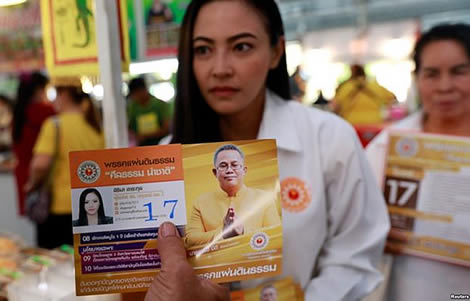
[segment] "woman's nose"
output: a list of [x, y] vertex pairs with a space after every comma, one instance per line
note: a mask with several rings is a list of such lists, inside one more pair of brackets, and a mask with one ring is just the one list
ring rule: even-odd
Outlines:
[[213, 70], [213, 74], [214, 76], [219, 78], [228, 77], [232, 75], [233, 75], [233, 68], [232, 68], [229, 56], [225, 53], [221, 51], [216, 54], [214, 60]]

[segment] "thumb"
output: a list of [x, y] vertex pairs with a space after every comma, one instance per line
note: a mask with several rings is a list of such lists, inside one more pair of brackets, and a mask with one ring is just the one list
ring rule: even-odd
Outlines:
[[164, 270], [166, 266], [170, 267], [174, 264], [179, 263], [182, 261], [186, 261], [186, 253], [183, 242], [179, 234], [177, 229], [173, 223], [166, 222], [161, 225], [159, 229], [159, 233], [157, 241], [157, 246], [159, 254], [161, 258], [162, 270]]

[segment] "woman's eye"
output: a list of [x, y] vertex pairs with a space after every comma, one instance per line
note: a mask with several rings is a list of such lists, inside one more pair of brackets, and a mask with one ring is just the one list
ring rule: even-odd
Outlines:
[[424, 78], [431, 79], [435, 78], [439, 75], [438, 74], [437, 72], [428, 72], [424, 73]]
[[235, 50], [243, 52], [247, 51], [253, 48], [252, 45], [251, 45], [247, 43], [238, 43], [240, 44], [235, 45]]
[[205, 46], [198, 46], [194, 48], [194, 51], [195, 55], [207, 55], [210, 51], [209, 47]]

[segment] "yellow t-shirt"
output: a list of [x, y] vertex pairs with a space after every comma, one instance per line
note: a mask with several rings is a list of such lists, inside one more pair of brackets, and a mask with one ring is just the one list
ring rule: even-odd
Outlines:
[[[53, 198], [50, 211], [54, 214], [71, 214], [71, 190], [69, 164], [69, 151], [101, 149], [104, 148], [104, 139], [102, 134], [95, 131], [87, 122], [81, 113], [61, 113], [59, 116], [59, 148], [58, 153], [55, 158], [52, 182], [52, 194]], [[56, 130], [53, 120], [50, 117], [42, 126], [37, 141], [33, 150], [34, 154], [43, 154], [54, 155], [55, 150]]]
[[395, 95], [374, 81], [368, 81], [364, 79], [351, 79], [340, 86], [335, 97], [335, 102], [340, 106], [339, 115], [340, 115], [349, 122], [354, 125], [375, 124], [381, 124], [384, 120], [382, 110], [393, 102]]
[[281, 223], [280, 216], [275, 204], [276, 196], [275, 192], [259, 190], [243, 186], [235, 197], [228, 197], [224, 191], [220, 190], [202, 195], [193, 202], [193, 208], [186, 230], [185, 242], [188, 247], [205, 244], [210, 242], [223, 232], [223, 220], [227, 213], [229, 207], [234, 208], [237, 218], [242, 220], [244, 228], [244, 234], [256, 231], [262, 228], [277, 225]]

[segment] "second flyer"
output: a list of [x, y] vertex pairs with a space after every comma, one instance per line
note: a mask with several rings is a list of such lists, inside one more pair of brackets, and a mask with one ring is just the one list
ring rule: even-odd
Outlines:
[[419, 134], [403, 132], [395, 132], [390, 134], [385, 171], [384, 192], [390, 215], [392, 228], [388, 243], [392, 248], [404, 253], [466, 266], [470, 266], [470, 234], [469, 230], [470, 212], [470, 150], [470, 139], [466, 138], [431, 134]]

